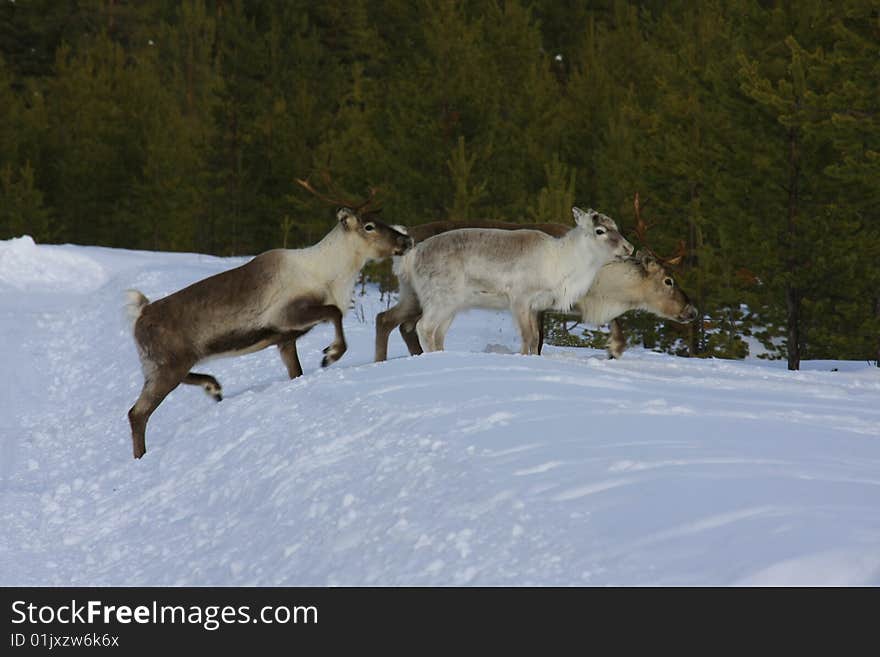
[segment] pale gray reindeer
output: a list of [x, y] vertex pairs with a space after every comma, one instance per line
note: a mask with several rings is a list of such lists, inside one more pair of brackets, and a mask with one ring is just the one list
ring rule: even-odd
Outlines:
[[[396, 263], [395, 270], [403, 290], [411, 290], [410, 299], [421, 314], [417, 324], [418, 336], [428, 351], [442, 350], [446, 331], [459, 310], [473, 307], [510, 309], [516, 319], [522, 337], [521, 354], [538, 353], [540, 330], [538, 319], [540, 313], [550, 309], [567, 310], [585, 293], [604, 264], [632, 253], [633, 248], [619, 233], [613, 219], [592, 210], [584, 211], [575, 207], [572, 211], [577, 224], [558, 239], [536, 230], [464, 229], [438, 234], [422, 242]], [[379, 354], [379, 337], [377, 320], [377, 358]], [[387, 332], [384, 341], [387, 349]]]
[[321, 364], [325, 367], [338, 360], [347, 349], [341, 320], [349, 305], [358, 274], [367, 262], [405, 253], [413, 244], [410, 237], [375, 219], [365, 211], [368, 202], [354, 208], [344, 207], [336, 212], [337, 224], [318, 244], [302, 249], [275, 249], [257, 256], [242, 266], [210, 277], [152, 303], [136, 289], [129, 291], [128, 311], [134, 321], [133, 331], [145, 379], [141, 394], [128, 414], [131, 426], [134, 458], [141, 458], [145, 452], [145, 432], [148, 419], [165, 397], [181, 383], [200, 386], [217, 401], [223, 398], [221, 386], [213, 376], [192, 372], [193, 365], [208, 358], [247, 354], [276, 344], [291, 379], [300, 376], [302, 372], [295, 341], [320, 322], [333, 322], [336, 339], [327, 347]]
[[[608, 347], [609, 358], [620, 358], [626, 347], [626, 341], [618, 317], [629, 310], [643, 310], [680, 323], [686, 323], [695, 320], [699, 313], [684, 291], [677, 285], [668, 267], [678, 264], [682, 258], [682, 251], [670, 258], [662, 258], [645, 248], [633, 256], [606, 264], [601, 268], [589, 290], [574, 305], [571, 312], [587, 323], [599, 325], [609, 323], [611, 331]], [[422, 314], [421, 304], [414, 290], [404, 281], [399, 281], [399, 303], [376, 316], [375, 358], [377, 362], [386, 360], [389, 335], [397, 325], [411, 355], [420, 355], [423, 351], [415, 327]], [[476, 221], [464, 222], [438, 221], [411, 227], [406, 230], [416, 244], [434, 235], [462, 228], [492, 228], [508, 230], [536, 229], [556, 237], [564, 236], [572, 227], [554, 223], [528, 224], [494, 221]], [[637, 224], [636, 232], [641, 241], [645, 243], [646, 227], [638, 213], [638, 204], [636, 204]], [[539, 319], [539, 354], [543, 345], [543, 315]]]

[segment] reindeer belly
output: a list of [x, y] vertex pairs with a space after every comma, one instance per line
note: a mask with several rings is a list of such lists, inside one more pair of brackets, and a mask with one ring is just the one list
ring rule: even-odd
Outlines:
[[216, 336], [207, 343], [205, 350], [205, 358], [216, 358], [249, 354], [279, 343], [284, 338], [283, 334], [273, 328], [264, 327], [259, 329], [232, 331]]
[[466, 271], [465, 282], [462, 286], [462, 300], [461, 307], [501, 310], [509, 308], [512, 290], [509, 282], [502, 277], [496, 276], [490, 272], [476, 271]]
[[508, 309], [510, 305], [509, 296], [506, 294], [487, 289], [476, 288], [470, 292], [464, 300], [462, 306], [470, 308], [480, 308], [500, 310]]

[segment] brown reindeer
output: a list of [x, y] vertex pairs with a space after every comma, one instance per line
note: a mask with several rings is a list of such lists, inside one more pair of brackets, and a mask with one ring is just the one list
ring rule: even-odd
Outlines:
[[319, 242], [308, 248], [271, 250], [234, 269], [217, 274], [151, 303], [138, 291], [129, 291], [129, 313], [134, 320], [133, 331], [145, 378], [142, 392], [128, 414], [131, 426], [134, 458], [141, 458], [145, 452], [145, 428], [150, 416], [169, 393], [181, 383], [200, 386], [217, 401], [222, 400], [222, 387], [213, 376], [190, 371], [195, 364], [209, 358], [245, 354], [276, 345], [291, 379], [302, 374], [295, 341], [320, 322], [333, 322], [336, 338], [324, 351], [322, 366], [326, 367], [340, 358], [346, 350], [342, 318], [348, 307], [358, 274], [366, 262], [404, 253], [413, 245], [410, 237], [372, 218], [366, 211], [366, 203], [351, 209], [345, 206], [337, 211], [338, 224]]

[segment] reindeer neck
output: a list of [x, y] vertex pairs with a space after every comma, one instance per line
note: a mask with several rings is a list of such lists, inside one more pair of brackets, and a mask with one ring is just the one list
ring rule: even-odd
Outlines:
[[623, 260], [610, 262], [602, 267], [591, 290], [591, 294], [598, 296], [613, 298], [629, 305], [631, 309], [636, 309], [640, 305], [641, 287], [644, 279], [641, 273], [639, 265], [630, 260]]
[[641, 285], [643, 280], [639, 265], [630, 260], [607, 263], [602, 267], [589, 291], [582, 308], [583, 320], [598, 325], [604, 324], [627, 311], [645, 308]]
[[554, 239], [551, 243], [553, 248], [558, 250], [552, 259], [554, 270], [554, 277], [558, 282], [558, 288], [557, 305], [560, 309], [567, 310], [582, 296], [588, 291], [597, 267], [598, 253], [586, 249], [585, 238], [578, 230], [572, 230], [562, 237]]
[[305, 258], [316, 260], [325, 271], [331, 269], [338, 271], [340, 276], [354, 275], [364, 266], [366, 258], [361, 240], [352, 232], [346, 230], [339, 223], [317, 243], [300, 251]]
[[345, 230], [341, 225], [337, 225], [324, 238], [314, 245], [301, 250], [297, 254], [298, 258], [311, 262], [315, 271], [324, 271], [328, 284], [328, 302], [338, 306], [345, 313], [349, 305], [357, 279], [358, 274], [368, 260], [362, 241], [354, 232]]
[[588, 247], [587, 237], [583, 235], [580, 229], [573, 229], [560, 238], [556, 238], [553, 243], [558, 250], [556, 261], [561, 276], [577, 276], [587, 271], [595, 270], [599, 256], [598, 252]]

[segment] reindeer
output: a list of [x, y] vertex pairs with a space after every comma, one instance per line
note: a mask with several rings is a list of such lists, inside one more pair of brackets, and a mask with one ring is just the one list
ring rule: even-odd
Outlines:
[[419, 336], [429, 351], [442, 350], [446, 331], [459, 310], [472, 307], [509, 308], [516, 318], [522, 338], [521, 354], [538, 353], [539, 339], [538, 314], [548, 308], [566, 310], [588, 289], [600, 267], [614, 258], [632, 254], [632, 247], [619, 233], [613, 219], [592, 210], [584, 211], [575, 207], [572, 211], [577, 224], [558, 239], [536, 230], [507, 231], [496, 229], [463, 229], [440, 234], [426, 240], [400, 260], [395, 271], [403, 289], [411, 289], [410, 301], [415, 299], [421, 316], [416, 324]]
[[152, 303], [140, 292], [130, 289], [127, 304], [145, 380], [141, 394], [128, 414], [131, 427], [134, 459], [145, 455], [145, 432], [148, 419], [163, 399], [181, 383], [200, 386], [217, 401], [222, 400], [222, 387], [213, 376], [190, 371], [195, 364], [209, 358], [247, 354], [276, 344], [291, 379], [303, 374], [296, 347], [296, 340], [321, 322], [333, 322], [336, 339], [323, 351], [322, 368], [338, 360], [347, 349], [341, 320], [348, 307], [358, 274], [366, 262], [404, 253], [413, 245], [410, 237], [370, 217], [367, 209], [374, 193], [369, 199], [363, 204], [340, 208], [335, 215], [339, 223], [316, 245], [298, 250], [276, 249], [259, 255], [240, 267], [214, 275]]
[[[631, 257], [609, 263], [601, 268], [588, 292], [576, 302], [573, 309], [583, 322], [600, 325], [610, 323], [611, 333], [608, 348], [609, 358], [620, 358], [626, 347], [626, 341], [618, 317], [629, 310], [644, 310], [670, 320], [685, 323], [695, 320], [699, 313], [684, 291], [678, 286], [670, 273], [669, 268], [679, 264], [683, 257], [683, 244], [679, 242], [677, 254], [669, 258], [662, 258], [646, 247]], [[397, 325], [411, 355], [421, 355], [422, 349], [415, 327], [422, 313], [418, 297], [407, 281], [401, 280], [399, 287], [399, 301], [397, 305], [376, 316], [375, 361], [387, 360], [387, 346], [390, 333]], [[439, 221], [408, 228], [407, 232], [417, 244], [431, 236], [459, 228], [491, 228], [509, 230], [536, 229], [555, 237], [564, 236], [571, 228], [560, 223], [524, 224], [494, 221], [453, 222]], [[641, 220], [637, 194], [635, 204], [637, 222], [635, 232], [637, 238], [645, 245], [648, 226]], [[542, 350], [544, 321], [542, 312], [539, 318], [539, 354]]]

